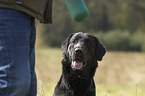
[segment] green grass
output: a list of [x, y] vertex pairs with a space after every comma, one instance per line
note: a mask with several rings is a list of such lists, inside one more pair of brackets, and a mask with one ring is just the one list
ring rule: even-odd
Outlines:
[[[97, 96], [140, 96], [144, 96], [145, 92], [145, 86], [141, 85], [138, 85], [137, 90], [136, 89], [136, 85], [112, 85], [108, 86], [104, 85], [98, 85], [98, 89], [97, 92], [98, 90]], [[137, 92], [137, 95], [136, 94]]]
[[[107, 52], [102, 61], [100, 63], [99, 61], [99, 66], [94, 77], [97, 89], [97, 96], [140, 96], [144, 96], [145, 92], [145, 82], [144, 84], [145, 76], [145, 53], [131, 52]], [[53, 92], [54, 89], [60, 77], [61, 73], [62, 66], [61, 63], [62, 57], [61, 53], [61, 49], [53, 48], [43, 48], [38, 49], [37, 47], [36, 52], [36, 69], [38, 80], [38, 96], [52, 96]], [[137, 88], [136, 86], [137, 84]], [[137, 91], [137, 95], [136, 94]]]

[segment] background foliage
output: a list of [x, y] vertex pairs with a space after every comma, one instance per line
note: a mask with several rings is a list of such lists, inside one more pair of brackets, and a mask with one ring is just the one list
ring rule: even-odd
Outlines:
[[100, 38], [99, 36], [98, 36], [105, 44], [108, 48], [110, 50], [137, 51], [145, 51], [145, 42], [144, 44], [145, 38], [145, 0], [84, 0], [89, 10], [89, 15], [88, 19], [83, 22], [78, 23], [72, 20], [68, 11], [63, 1], [64, 0], [54, 0], [53, 5], [53, 24], [37, 24], [38, 31], [39, 36], [42, 40], [41, 44], [44, 45], [56, 47], [60, 47], [62, 41], [71, 33], [81, 31], [86, 32], [97, 35], [98, 34], [102, 33]]

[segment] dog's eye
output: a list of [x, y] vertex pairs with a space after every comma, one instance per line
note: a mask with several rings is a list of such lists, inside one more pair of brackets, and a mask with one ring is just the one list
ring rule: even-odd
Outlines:
[[90, 46], [90, 44], [89, 40], [86, 40], [85, 44], [86, 42], [86, 46]]
[[87, 46], [90, 46], [90, 43], [86, 43]]
[[71, 43], [73, 43], [73, 44], [77, 41], [75, 39], [71, 40], [70, 44]]
[[71, 42], [74, 44], [75, 42], [75, 40]]

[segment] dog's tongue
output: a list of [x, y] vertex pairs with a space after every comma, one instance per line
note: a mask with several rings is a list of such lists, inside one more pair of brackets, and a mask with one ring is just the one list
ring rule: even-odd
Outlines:
[[83, 62], [80, 62], [72, 61], [72, 68], [75, 69], [79, 70], [80, 69], [83, 67]]

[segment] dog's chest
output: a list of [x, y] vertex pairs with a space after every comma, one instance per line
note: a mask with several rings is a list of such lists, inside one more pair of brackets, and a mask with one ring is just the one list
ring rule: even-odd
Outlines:
[[67, 81], [67, 83], [69, 90], [70, 94], [72, 94], [72, 96], [88, 96], [86, 94], [89, 90], [90, 84], [90, 80], [89, 80], [86, 78], [84, 78], [80, 76], [71, 76], [73, 77], [69, 77]]

